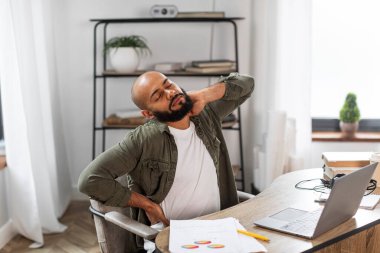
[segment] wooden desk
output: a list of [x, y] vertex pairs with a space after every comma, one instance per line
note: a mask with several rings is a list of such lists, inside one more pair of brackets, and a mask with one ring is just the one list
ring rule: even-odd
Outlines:
[[[200, 218], [202, 219], [215, 219], [229, 217], [236, 217], [247, 230], [261, 234], [270, 238], [271, 242], [264, 242], [260, 241], [268, 250], [268, 252], [318, 252], [322, 253], [333, 252], [379, 252], [380, 248], [380, 210], [380, 204], [373, 210], [359, 209], [355, 216], [344, 223], [314, 239], [310, 240], [258, 227], [253, 225], [253, 221], [274, 213], [292, 205], [296, 205], [300, 207], [310, 208], [319, 207], [314, 201], [316, 194], [312, 191], [295, 189], [294, 185], [301, 180], [317, 178], [321, 178], [323, 173], [321, 169], [309, 169], [289, 173], [279, 177], [272, 183], [270, 187], [252, 199], [230, 208]], [[155, 241], [158, 249], [162, 252], [168, 252], [169, 228], [167, 228], [158, 234]]]

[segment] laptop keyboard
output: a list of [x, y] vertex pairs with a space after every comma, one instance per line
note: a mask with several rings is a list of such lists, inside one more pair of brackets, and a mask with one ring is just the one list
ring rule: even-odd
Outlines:
[[319, 209], [314, 211], [306, 213], [306, 214], [295, 220], [290, 222], [286, 225], [280, 228], [290, 231], [302, 234], [313, 234], [314, 231], [316, 227], [318, 221], [323, 209]]

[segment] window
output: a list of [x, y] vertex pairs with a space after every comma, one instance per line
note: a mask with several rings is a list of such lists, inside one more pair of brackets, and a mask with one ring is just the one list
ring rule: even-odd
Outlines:
[[376, 0], [313, 0], [312, 33], [313, 40], [312, 51], [312, 90], [311, 113], [313, 120], [313, 130], [339, 130], [337, 123], [340, 109], [343, 105], [345, 97], [348, 92], [354, 92], [357, 96], [357, 101], [361, 114], [360, 131], [380, 131], [380, 112], [379, 108], [380, 94], [380, 35], [378, 31], [380, 22], [380, 16], [378, 12], [380, 8], [380, 1]]

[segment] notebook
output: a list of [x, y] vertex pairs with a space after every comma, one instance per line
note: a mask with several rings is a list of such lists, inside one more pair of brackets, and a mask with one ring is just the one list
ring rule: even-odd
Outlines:
[[306, 238], [312, 239], [344, 222], [354, 216], [358, 209], [366, 189], [377, 165], [377, 162], [361, 168], [356, 171], [339, 178], [335, 180], [333, 187], [324, 207], [313, 211], [303, 210], [289, 207], [281, 211], [254, 222], [255, 225], [274, 230], [287, 233]]

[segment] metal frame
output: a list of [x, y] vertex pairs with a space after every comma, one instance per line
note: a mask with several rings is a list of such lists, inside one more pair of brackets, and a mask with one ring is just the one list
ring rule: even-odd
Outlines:
[[[238, 43], [238, 36], [236, 20], [241, 20], [244, 18], [238, 17], [232, 17], [228, 18], [142, 18], [120, 19], [91, 19], [90, 21], [95, 22], [93, 33], [94, 46], [93, 51], [93, 111], [92, 152], [92, 158], [95, 159], [96, 149], [96, 142], [97, 138], [96, 134], [97, 130], [102, 132], [102, 151], [105, 151], [106, 130], [133, 129], [126, 127], [115, 128], [107, 127], [97, 126], [97, 79], [102, 79], [103, 81], [102, 89], [103, 121], [106, 117], [106, 82], [107, 78], [136, 77], [140, 75], [139, 73], [118, 75], [108, 74], [97, 74], [97, 34], [98, 30], [103, 24], [103, 49], [107, 39], [107, 28], [109, 24], [132, 23], [179, 23], [183, 22], [188, 23], [228, 23], [232, 24], [234, 32], [236, 71], [239, 72]], [[238, 113], [238, 127], [232, 128], [225, 128], [225, 130], [235, 130], [239, 131], [240, 164], [241, 179], [237, 178], [235, 180], [236, 182], [240, 182], [243, 190], [245, 189], [244, 174], [243, 143], [242, 135], [241, 114], [240, 107], [237, 109]], [[200, 73], [193, 74], [185, 73], [165, 73], [165, 75], [170, 76], [208, 77], [220, 77], [223, 73], [204, 74]], [[103, 55], [103, 71], [106, 71], [106, 56]]]

